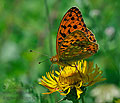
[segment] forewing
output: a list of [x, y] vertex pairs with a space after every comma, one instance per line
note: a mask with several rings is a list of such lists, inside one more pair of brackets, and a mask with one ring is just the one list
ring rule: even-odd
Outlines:
[[64, 39], [61, 43], [59, 47], [59, 53], [58, 51], [59, 56], [58, 54], [59, 58], [60, 58], [64, 60], [68, 60], [67, 61], [75, 59], [77, 60], [78, 59], [82, 59], [87, 58], [92, 55], [96, 53], [98, 49], [98, 44], [93, 42], [90, 42], [88, 38], [87, 39], [86, 34], [81, 31], [77, 30], [73, 32]]
[[62, 20], [59, 27], [57, 35], [56, 44], [56, 49], [57, 55], [59, 51], [57, 50], [59, 50], [59, 46], [64, 39], [64, 38], [68, 37], [66, 36], [77, 30], [79, 30], [83, 32], [84, 32], [85, 36], [86, 35], [90, 42], [94, 42], [94, 43], [96, 42], [95, 38], [93, 34], [90, 30], [89, 31], [87, 27], [86, 29], [86, 26], [82, 17], [82, 15], [78, 8], [74, 7], [70, 8], [72, 9], [69, 9], [62, 19]]

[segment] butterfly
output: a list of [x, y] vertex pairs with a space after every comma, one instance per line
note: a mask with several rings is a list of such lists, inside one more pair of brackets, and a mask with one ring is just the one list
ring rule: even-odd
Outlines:
[[53, 64], [57, 64], [63, 66], [71, 65], [73, 62], [90, 57], [98, 51], [98, 45], [95, 38], [94, 34], [87, 28], [82, 17], [82, 15], [78, 8], [76, 7], [71, 7], [73, 8], [69, 9], [62, 19], [62, 20], [59, 27], [57, 35], [56, 44], [56, 52], [57, 52], [56, 56], [53, 56], [50, 60]]

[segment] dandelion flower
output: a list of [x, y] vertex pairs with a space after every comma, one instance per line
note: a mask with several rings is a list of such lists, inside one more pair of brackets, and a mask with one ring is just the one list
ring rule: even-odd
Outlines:
[[84, 94], [84, 93], [86, 89], [84, 89], [88, 86], [91, 86], [97, 82], [105, 80], [106, 79], [102, 78], [102, 72], [98, 66], [96, 65], [94, 69], [93, 64], [93, 62], [86, 63], [88, 62], [86, 61], [80, 60], [82, 61], [75, 62], [75, 64], [71, 66], [65, 66], [64, 68], [60, 67], [60, 71], [54, 71], [54, 70], [51, 72], [46, 73], [47, 78], [44, 76], [42, 76], [42, 80], [41, 78], [39, 84], [40, 84], [48, 88], [50, 92], [48, 93], [43, 93], [45, 94], [49, 94], [57, 91], [60, 92], [61, 95], [66, 95], [67, 99], [70, 100], [74, 98], [75, 99], [79, 99], [82, 94]]

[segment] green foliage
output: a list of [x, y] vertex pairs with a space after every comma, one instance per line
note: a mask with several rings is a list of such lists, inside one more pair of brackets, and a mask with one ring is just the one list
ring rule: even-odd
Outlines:
[[[120, 88], [120, 78], [119, 80], [120, 74], [120, 41], [119, 43], [120, 35], [120, 28], [119, 30], [120, 25], [119, 21], [120, 15], [119, 10], [120, 12], [120, 5], [119, 7], [120, 1], [118, 0], [47, 0], [47, 5], [45, 4], [45, 0], [1, 0], [0, 3], [0, 79], [1, 77], [0, 84], [0, 103], [54, 103], [62, 98], [64, 98], [57, 94], [44, 95], [40, 93], [47, 92], [45, 88], [39, 85], [37, 80], [43, 75], [45, 75], [45, 72], [50, 71], [50, 66], [51, 64], [49, 60], [40, 64], [37, 62], [50, 58], [40, 54], [46, 54], [50, 56], [55, 55], [56, 51], [56, 47], [55, 42], [58, 28], [61, 20], [66, 11], [73, 6], [77, 6], [81, 11], [83, 15], [84, 20], [88, 28], [94, 33], [96, 38], [99, 45], [99, 49], [98, 53], [88, 59], [88, 61], [91, 60], [98, 64], [104, 72], [104, 76], [107, 80], [98, 84], [108, 83], [113, 84]], [[85, 101], [87, 102], [90, 101], [93, 103], [93, 99], [90, 95], [90, 90], [95, 87], [93, 86], [87, 93]], [[30, 48], [36, 51], [36, 52], [29, 53]], [[49, 15], [50, 19], [48, 20], [47, 7], [49, 11]], [[56, 68], [54, 65], [52, 69]], [[62, 102], [66, 103], [66, 101]], [[49, 27], [50, 24], [50, 29]]]

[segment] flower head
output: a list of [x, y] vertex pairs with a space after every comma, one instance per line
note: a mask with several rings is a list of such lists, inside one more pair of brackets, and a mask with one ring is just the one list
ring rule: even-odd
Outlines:
[[75, 64], [71, 66], [65, 66], [62, 70], [62, 67], [60, 67], [60, 71], [54, 71], [46, 73], [47, 78], [44, 76], [42, 76], [42, 80], [41, 78], [39, 84], [40, 84], [48, 88], [50, 92], [48, 93], [43, 93], [45, 94], [49, 94], [57, 91], [60, 92], [61, 95], [67, 95], [65, 96], [69, 95], [74, 92], [78, 100], [80, 98], [81, 94], [83, 94], [85, 91], [85, 87], [90, 86], [96, 83], [97, 82], [104, 80], [106, 79], [102, 79], [102, 71], [100, 71], [98, 66], [96, 65], [95, 69], [93, 66], [93, 63], [91, 62], [90, 61], [87, 65], [87, 62], [82, 60], [81, 59], [81, 63], [79, 60], [76, 64], [76, 61]]

